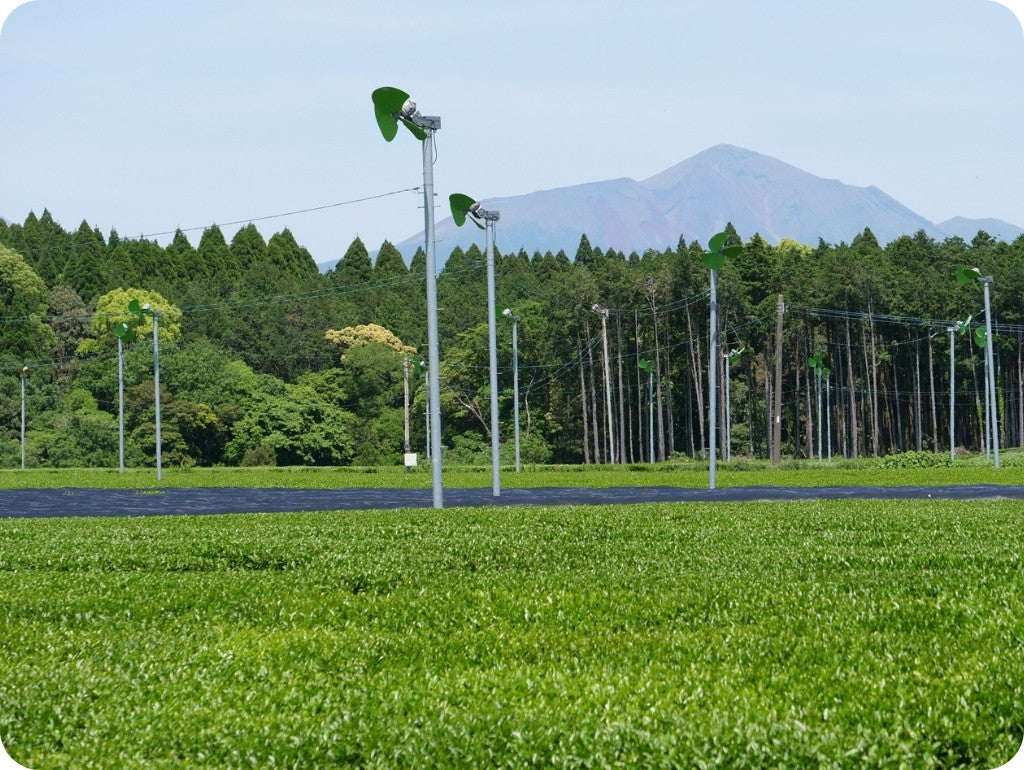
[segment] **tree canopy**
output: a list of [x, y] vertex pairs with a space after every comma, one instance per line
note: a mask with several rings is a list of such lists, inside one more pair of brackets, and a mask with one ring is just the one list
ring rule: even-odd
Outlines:
[[[958, 448], [983, 450], [984, 363], [974, 330], [984, 324], [980, 285], [955, 283], [958, 264], [991, 275], [1001, 443], [1010, 447], [1024, 443], [1024, 236], [1008, 244], [980, 231], [973, 239], [935, 240], [923, 232], [907, 234], [883, 246], [867, 227], [848, 243], [805, 245], [784, 238], [774, 245], [757, 233], [741, 234], [745, 248], [718, 271], [720, 351], [709, 352], [708, 271], [701, 242], [680, 236], [676, 247], [625, 255], [581, 237], [576, 254], [495, 250], [497, 308], [487, 307], [485, 258], [478, 245], [452, 249], [438, 278], [444, 452], [454, 458], [477, 463], [489, 452], [487, 316], [507, 308], [517, 321], [523, 447], [537, 461], [606, 463], [613, 454], [623, 462], [645, 461], [652, 401], [658, 457], [708, 457], [708, 357], [738, 351], [719, 368], [719, 394], [730, 393], [728, 409], [719, 410], [719, 453], [771, 457], [774, 422], [781, 423], [781, 454], [806, 458], [818, 452], [819, 406], [831, 451], [849, 457], [915, 451], [948, 452], [950, 419]], [[409, 392], [412, 447], [426, 443], [424, 375], [416, 352], [426, 342], [425, 255], [421, 248], [408, 261], [386, 240], [375, 255], [356, 237], [334, 269], [324, 275], [288, 229], [266, 238], [250, 223], [228, 240], [217, 225], [204, 230], [195, 247], [179, 229], [166, 244], [102, 233], [86, 222], [65, 231], [46, 210], [19, 223], [0, 222], [0, 465], [16, 463], [20, 415], [18, 371], [27, 364], [33, 373], [28, 383], [28, 464], [56, 466], [111, 464], [111, 425], [117, 413], [116, 323], [133, 319], [127, 307], [134, 300], [159, 312], [165, 456], [180, 464], [284, 464], [402, 463], [405, 357], [410, 356]], [[125, 355], [129, 462], [153, 463], [152, 319], [147, 316]], [[512, 318], [498, 315], [499, 439], [506, 447], [512, 436]], [[951, 377], [948, 329], [971, 318], [969, 334], [956, 338]], [[781, 346], [775, 337], [779, 296], [783, 299]], [[592, 305], [608, 308], [604, 330]]]

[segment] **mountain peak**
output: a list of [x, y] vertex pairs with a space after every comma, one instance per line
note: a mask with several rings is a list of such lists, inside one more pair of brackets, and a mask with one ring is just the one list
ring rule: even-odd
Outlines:
[[[912, 235], [921, 230], [940, 240], [949, 234], [944, 229], [912, 211], [876, 187], [857, 187], [818, 177], [775, 158], [724, 142], [709, 148], [641, 182], [626, 178], [580, 184], [512, 197], [488, 199], [488, 204], [503, 213], [495, 244], [506, 253], [524, 249], [527, 253], [553, 251], [574, 254], [584, 233], [594, 247], [626, 253], [675, 247], [680, 238], [703, 241], [731, 222], [744, 240], [758, 234], [773, 244], [786, 237], [815, 247], [821, 239], [830, 243], [849, 242], [868, 227], [883, 245], [902, 235]], [[464, 249], [480, 240], [472, 228], [457, 228], [449, 217], [436, 225], [439, 254], [447, 254], [458, 245]], [[408, 259], [424, 241], [421, 233], [396, 245]], [[1001, 231], [1019, 235], [1022, 229], [1002, 223]], [[959, 228], [969, 227], [969, 222], [955, 222]]]

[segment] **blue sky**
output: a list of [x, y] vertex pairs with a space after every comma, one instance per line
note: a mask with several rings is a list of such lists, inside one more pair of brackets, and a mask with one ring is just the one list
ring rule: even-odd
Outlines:
[[958, 216], [995, 217], [1023, 226], [1024, 33], [1012, 10], [992, 0], [786, 0], [640, 0], [632, 4], [577, 0], [503, 3], [292, 0], [114, 2], [110, 0], [36, 0], [20, 5], [0, 0], [0, 204], [0, 217], [15, 222], [46, 207], [67, 230], [83, 221], [128, 238], [184, 229], [195, 245], [204, 226], [239, 222], [326, 205], [319, 211], [256, 222], [266, 237], [287, 226], [319, 262], [337, 259], [358, 234], [372, 251], [385, 239], [398, 242], [423, 229], [422, 197], [406, 190], [423, 182], [420, 145], [404, 131], [390, 145], [379, 137], [369, 96], [377, 86], [392, 85], [410, 92], [424, 113], [442, 116], [434, 175], [439, 202], [456, 191], [484, 199], [619, 177], [647, 178], [717, 143], [731, 143], [855, 186], [875, 185], [933, 222]]

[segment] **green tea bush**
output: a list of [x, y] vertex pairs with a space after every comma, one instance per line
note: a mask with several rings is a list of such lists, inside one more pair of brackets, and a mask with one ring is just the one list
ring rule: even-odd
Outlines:
[[0, 736], [15, 761], [36, 768], [449, 767], [997, 767], [1014, 755], [1024, 730], [1024, 600], [1019, 503], [952, 501], [762, 503], [334, 512], [122, 519], [0, 520]]
[[950, 457], [946, 454], [923, 451], [908, 451], [879, 458], [878, 463], [879, 467], [891, 469], [928, 468], [949, 467], [952, 463]]

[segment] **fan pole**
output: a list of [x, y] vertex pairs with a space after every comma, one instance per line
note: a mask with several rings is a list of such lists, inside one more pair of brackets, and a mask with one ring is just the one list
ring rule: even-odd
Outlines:
[[826, 374], [825, 379], [826, 411], [826, 433], [827, 455], [828, 462], [831, 464], [832, 460], [832, 453], [831, 438], [832, 434], [831, 427], [830, 377], [830, 374]]
[[490, 384], [490, 411], [492, 464], [492, 492], [494, 497], [500, 497], [500, 442], [499, 437], [496, 326], [495, 274], [494, 257], [494, 224], [495, 216], [485, 216], [488, 307], [489, 378]]
[[717, 436], [716, 428], [717, 416], [717, 379], [718, 335], [717, 270], [710, 270], [710, 307], [709, 372], [708, 376], [709, 388], [709, 489], [716, 489], [716, 470]]
[[816, 381], [817, 424], [818, 461], [821, 462], [823, 458], [822, 445], [822, 376], [820, 367], [815, 367]]
[[654, 442], [654, 397], [653, 370], [648, 370], [648, 397], [649, 415], [648, 426], [649, 462], [653, 465], [655, 461]]
[[25, 470], [26, 434], [26, 382], [30, 372], [28, 365], [23, 367], [20, 373], [21, 389], [21, 470]]
[[996, 396], [993, 343], [990, 298], [990, 285], [993, 280], [992, 276], [986, 276], [979, 279], [983, 283], [986, 320], [986, 334], [987, 338], [986, 353], [987, 387], [989, 405], [987, 430], [991, 438], [991, 444], [993, 452], [994, 467], [998, 469], [1000, 465], [997, 409]]
[[520, 429], [519, 382], [518, 357], [518, 337], [517, 328], [519, 317], [515, 316], [513, 319], [513, 329], [512, 338], [513, 342], [514, 394], [514, 427], [515, 433], [514, 437], [515, 449], [515, 469], [518, 474], [521, 470]]
[[426, 287], [428, 334], [428, 376], [430, 436], [433, 508], [443, 508], [440, 399], [439, 372], [439, 351], [434, 223], [433, 197], [434, 189], [432, 168], [434, 144], [434, 127], [425, 128], [426, 138], [422, 143], [423, 153], [424, 204], [426, 252]]
[[955, 424], [954, 420], [955, 408], [955, 361], [954, 357], [955, 347], [955, 337], [956, 327], [952, 326], [947, 328], [949, 334], [950, 344], [950, 410], [949, 425], [950, 459], [951, 463], [955, 461]]
[[155, 451], [157, 480], [162, 480], [162, 464], [161, 417], [159, 367], [159, 319], [161, 315], [161, 311], [153, 311], [154, 373], [156, 447]]
[[612, 404], [610, 370], [607, 337], [607, 320], [610, 312], [607, 308], [595, 303], [591, 309], [601, 317], [602, 331], [603, 365], [605, 386], [608, 442], [608, 462], [613, 464], [616, 462], [613, 429]]
[[123, 353], [123, 340], [118, 336], [118, 395], [119, 417], [119, 472], [124, 474], [124, 376]]

